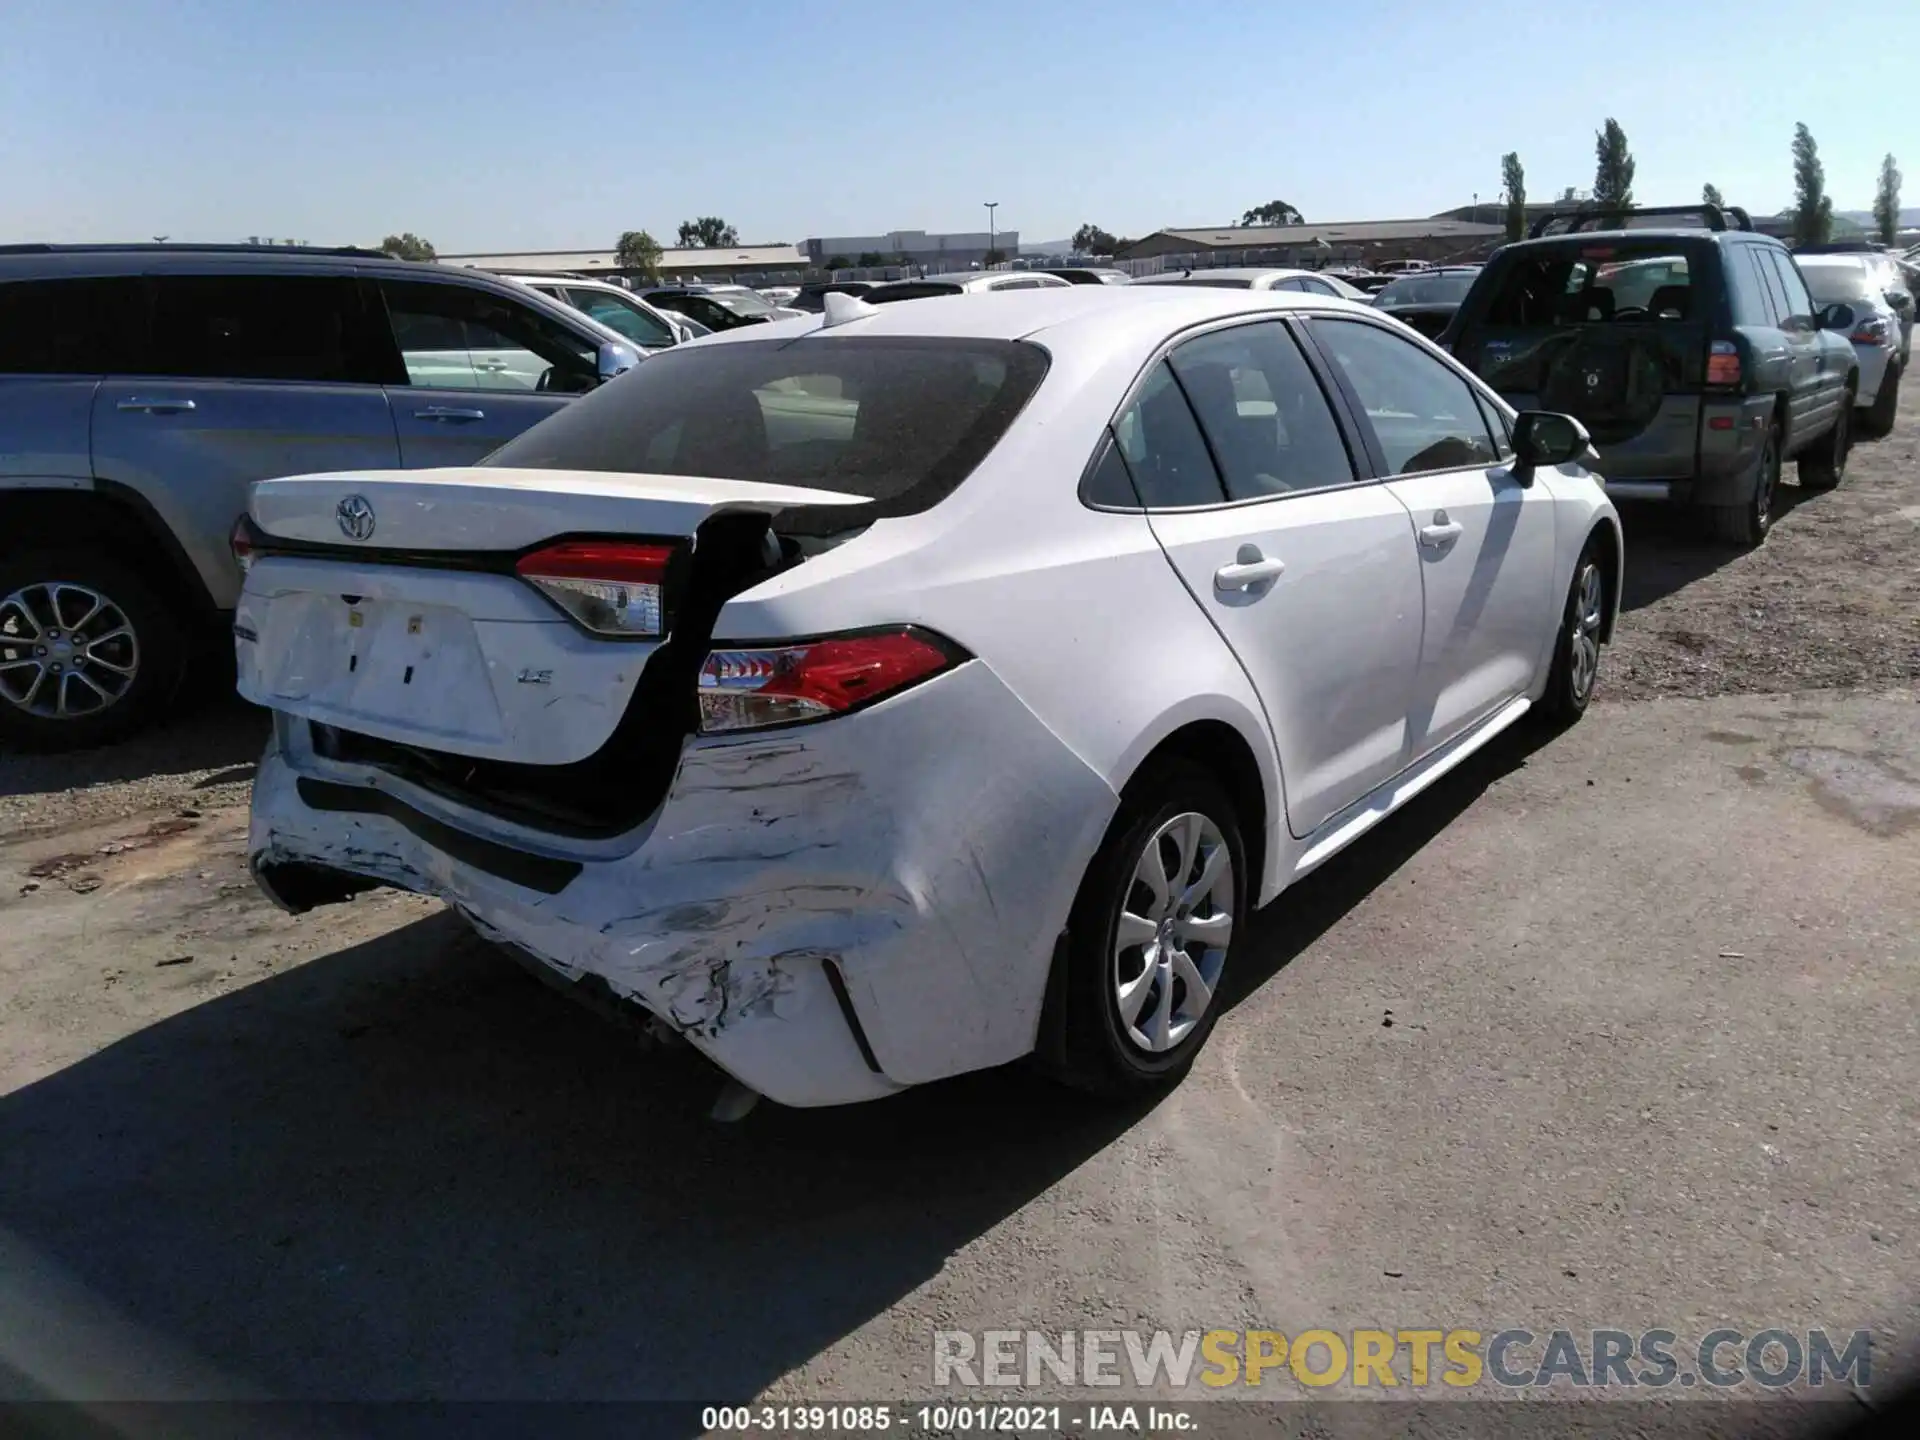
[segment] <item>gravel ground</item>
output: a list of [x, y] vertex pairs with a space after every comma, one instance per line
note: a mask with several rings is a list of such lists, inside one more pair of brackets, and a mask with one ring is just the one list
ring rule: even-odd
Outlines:
[[0, 1395], [887, 1400], [928, 1393], [930, 1332], [938, 1326], [1466, 1326], [1871, 1329], [1888, 1378], [1920, 1330], [1920, 925], [1920, 703], [1901, 682], [1920, 678], [1920, 426], [1909, 418], [1891, 440], [1859, 448], [1847, 487], [1792, 507], [1762, 551], [1737, 556], [1687, 539], [1661, 515], [1630, 514], [1628, 608], [1603, 669], [1606, 702], [1563, 740], [1495, 745], [1261, 916], [1250, 935], [1234, 1005], [1187, 1086], [1147, 1112], [1088, 1111], [1011, 1068], [841, 1112], [756, 1111], [737, 1127], [706, 1120], [717, 1074], [684, 1050], [650, 1048], [550, 994], [428, 901], [382, 892], [296, 920], [269, 908], [243, 874], [246, 788], [266, 726], [238, 702], [214, 705], [136, 743], [84, 756], [0, 758]]
[[1920, 405], [1910, 406], [1890, 437], [1856, 445], [1841, 488], [1816, 495], [1789, 483], [1780, 491], [1784, 510], [1765, 545], [1746, 553], [1698, 539], [1673, 513], [1650, 506], [1622, 507], [1629, 556], [1623, 620], [1604, 667], [1599, 695], [1610, 700], [1880, 686], [1920, 679]]

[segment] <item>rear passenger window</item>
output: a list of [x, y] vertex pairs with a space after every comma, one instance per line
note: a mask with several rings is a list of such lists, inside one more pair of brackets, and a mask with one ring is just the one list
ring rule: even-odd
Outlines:
[[357, 288], [350, 277], [267, 275], [222, 276], [164, 275], [150, 278], [153, 288], [152, 355], [148, 373], [178, 377], [246, 380], [375, 383], [381, 378], [364, 342]]
[[1760, 327], [1771, 326], [1776, 323], [1766, 292], [1754, 263], [1754, 246], [1742, 245], [1725, 252], [1724, 261], [1736, 324]]
[[1785, 298], [1789, 323], [1798, 328], [1813, 328], [1814, 306], [1804, 281], [1791, 257], [1783, 251], [1770, 249], [1767, 255], [1777, 269]]
[[14, 282], [0, 285], [0, 374], [101, 375], [134, 370], [145, 329], [144, 293], [140, 279], [132, 277]]
[[1389, 474], [1400, 475], [1495, 463], [1496, 455], [1475, 393], [1462, 377], [1420, 348], [1374, 324], [1333, 320], [1312, 321], [1316, 341], [1334, 360], [1355, 391], [1383, 453]]
[[1771, 315], [1771, 324], [1777, 327], [1786, 325], [1791, 313], [1772, 255], [1765, 247], [1755, 247], [1749, 248], [1749, 257], [1765, 291]]
[[1083, 498], [1088, 504], [1112, 508], [1137, 508], [1140, 503], [1126, 466], [1115, 444], [1110, 439], [1102, 442], [1100, 457], [1088, 476], [1082, 491]]
[[1251, 499], [1352, 482], [1354, 475], [1350, 457], [1322, 390], [1291, 335], [1282, 324], [1269, 322], [1215, 332], [1180, 345], [1169, 361], [1200, 422], [1231, 500]]
[[1192, 411], [1165, 361], [1155, 367], [1135, 401], [1121, 416], [1115, 427], [1117, 444], [1131, 475], [1141, 504], [1154, 509], [1216, 504], [1227, 498]]

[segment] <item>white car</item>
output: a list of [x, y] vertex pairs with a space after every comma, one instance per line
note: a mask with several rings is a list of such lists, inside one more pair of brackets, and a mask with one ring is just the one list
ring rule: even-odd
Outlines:
[[1794, 259], [1814, 301], [1821, 307], [1844, 305], [1851, 311], [1851, 320], [1845, 329], [1860, 367], [1855, 422], [1861, 435], [1881, 439], [1892, 431], [1897, 416], [1900, 384], [1904, 367], [1902, 318], [1884, 288], [1883, 277], [1870, 257], [1854, 254], [1797, 254]]
[[1162, 274], [1134, 279], [1133, 285], [1185, 285], [1218, 288], [1291, 291], [1368, 303], [1371, 298], [1367, 292], [1336, 276], [1297, 268], [1220, 267]]
[[902, 300], [1012, 291], [1072, 288], [1071, 282], [1059, 276], [1033, 271], [973, 271], [942, 273], [915, 279], [907, 279], [885, 283], [866, 291], [860, 298], [870, 305]]
[[645, 355], [711, 332], [687, 318], [647, 304], [627, 290], [604, 281], [571, 277], [510, 275], [504, 277], [525, 285], [590, 316], [604, 326], [621, 334]]
[[468, 469], [314, 475], [261, 482], [234, 537], [249, 570], [235, 620], [241, 693], [273, 711], [273, 735], [254, 782], [249, 860], [264, 890], [294, 912], [380, 883], [441, 897], [480, 930], [586, 988], [636, 1001], [753, 1090], [794, 1106], [858, 1101], [1034, 1053], [1074, 1085], [1126, 1096], [1176, 1081], [1216, 1021], [1249, 916], [1527, 714], [1570, 723], [1586, 708], [1620, 596], [1622, 537], [1576, 421], [1539, 412], [1519, 415], [1436, 348], [1363, 306], [1281, 292], [1067, 287], [887, 308], [829, 295], [824, 316], [739, 330], [655, 356]]

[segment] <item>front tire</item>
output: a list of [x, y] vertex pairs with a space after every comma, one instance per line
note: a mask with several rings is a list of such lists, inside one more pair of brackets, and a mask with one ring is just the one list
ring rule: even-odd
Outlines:
[[82, 551], [12, 555], [0, 560], [0, 745], [39, 751], [82, 749], [117, 739], [144, 725], [171, 696], [181, 680], [184, 657], [178, 628], [157, 593], [136, 571], [109, 556]]
[[1705, 517], [1710, 533], [1726, 543], [1751, 548], [1764, 542], [1771, 527], [1782, 466], [1783, 431], [1777, 415], [1771, 422], [1757, 463], [1753, 491], [1742, 505], [1707, 507]]
[[1603, 571], [1599, 547], [1591, 538], [1579, 556], [1562, 615], [1546, 690], [1539, 709], [1543, 719], [1551, 728], [1564, 729], [1579, 721], [1588, 708], [1597, 678], [1605, 620], [1608, 581]]
[[1829, 491], [1838, 487], [1844, 480], [1852, 436], [1853, 393], [1849, 391], [1835, 420], [1832, 431], [1808, 453], [1798, 459], [1798, 479], [1803, 488], [1818, 492]]
[[1882, 381], [1873, 403], [1856, 411], [1856, 424], [1861, 435], [1873, 439], [1884, 438], [1892, 432], [1896, 422], [1899, 399], [1899, 388], [1903, 368], [1891, 366]]
[[1062, 1045], [1048, 1061], [1057, 1079], [1078, 1090], [1122, 1101], [1169, 1090], [1183, 1078], [1215, 1025], [1234, 940], [1243, 927], [1254, 877], [1249, 874], [1236, 810], [1213, 775], [1188, 761], [1168, 761], [1145, 771], [1130, 785], [1100, 847], [1089, 866], [1072, 909], [1063, 951]]

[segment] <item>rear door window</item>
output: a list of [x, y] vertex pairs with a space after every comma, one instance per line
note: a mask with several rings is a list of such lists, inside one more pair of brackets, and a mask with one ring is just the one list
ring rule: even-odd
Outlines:
[[138, 277], [18, 281], [0, 285], [0, 374], [103, 375], [137, 371], [146, 328], [146, 293]]
[[1251, 499], [1348, 483], [1355, 479], [1351, 459], [1324, 394], [1293, 337], [1282, 323], [1266, 322], [1214, 332], [1180, 345], [1169, 361], [1197, 416], [1231, 500]]
[[1782, 292], [1785, 296], [1787, 323], [1797, 328], [1813, 329], [1814, 308], [1810, 295], [1795, 263], [1786, 252], [1769, 248], [1767, 254], [1778, 274]]
[[1385, 460], [1388, 475], [1402, 475], [1496, 463], [1496, 454], [1486, 422], [1472, 387], [1462, 377], [1415, 344], [1368, 322], [1318, 319], [1311, 322], [1316, 341], [1340, 369], [1359, 400]]
[[1740, 245], [1725, 252], [1725, 268], [1736, 324], [1748, 326], [1772, 326], [1778, 321], [1755, 263], [1755, 246]]
[[1132, 477], [1141, 503], [1152, 509], [1177, 508], [1217, 504], [1228, 498], [1192, 409], [1166, 361], [1155, 366], [1133, 403], [1122, 413], [1114, 428], [1118, 448]]
[[358, 288], [351, 277], [291, 275], [161, 275], [149, 277], [153, 298], [149, 373], [175, 377], [290, 382], [379, 383], [378, 359], [366, 338]]
[[1791, 312], [1772, 252], [1768, 247], [1749, 247], [1749, 256], [1763, 286], [1774, 326], [1783, 328], [1790, 320]]

